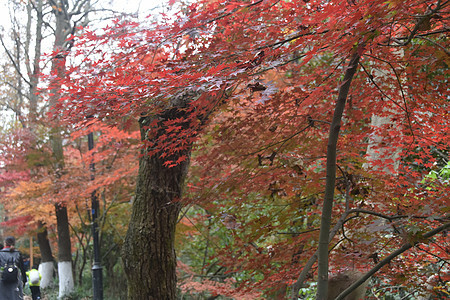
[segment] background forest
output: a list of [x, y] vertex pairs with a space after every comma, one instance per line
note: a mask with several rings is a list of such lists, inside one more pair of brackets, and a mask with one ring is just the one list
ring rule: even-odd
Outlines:
[[[450, 296], [449, 243], [450, 146], [448, 77], [449, 53], [448, 41], [450, 1], [436, 0], [359, 0], [337, 1], [313, 0], [169, 1], [152, 10], [130, 12], [123, 3], [88, 0], [9, 0], [0, 38], [2, 49], [0, 92], [0, 171], [1, 237], [15, 235], [20, 251], [38, 265], [43, 276], [41, 286], [49, 299], [134, 299], [342, 299], [361, 285], [367, 299], [446, 299]], [[101, 264], [102, 297], [93, 289], [92, 266], [96, 271]]]

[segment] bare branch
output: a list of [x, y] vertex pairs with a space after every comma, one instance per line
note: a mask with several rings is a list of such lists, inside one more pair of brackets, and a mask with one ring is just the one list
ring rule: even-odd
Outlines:
[[448, 55], [450, 56], [450, 51], [443, 46], [428, 38], [423, 36], [416, 36], [416, 38], [422, 39], [427, 41], [433, 44], [439, 48], [443, 51]]
[[86, 6], [84, 5], [90, 2], [90, 0], [81, 0], [76, 2], [75, 5], [72, 10], [69, 14], [69, 18], [76, 15], [83, 14], [81, 13], [86, 14], [84, 13], [86, 12], [81, 10]]
[[[360, 63], [360, 65], [363, 69], [364, 72], [372, 83], [378, 90], [382, 95], [388, 99], [398, 107], [402, 110], [405, 111], [405, 108], [404, 108], [391, 97], [384, 92], [378, 84], [374, 81], [373, 77], [368, 71], [362, 63]], [[365, 55], [372, 58], [376, 58], [370, 55]]]
[[18, 64], [17, 63], [7, 47], [6, 46], [3, 39], [2, 35], [0, 35], [0, 41], [8, 57], [14, 68], [20, 77], [28, 84], [30, 84], [30, 83], [23, 75]]

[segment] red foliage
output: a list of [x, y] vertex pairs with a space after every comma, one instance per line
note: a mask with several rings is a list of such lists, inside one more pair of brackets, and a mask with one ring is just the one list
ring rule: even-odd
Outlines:
[[[366, 269], [374, 264], [367, 258], [375, 253], [383, 257], [405, 242], [420, 238], [421, 234], [448, 221], [446, 213], [450, 185], [443, 181], [422, 181], [430, 171], [441, 168], [448, 157], [449, 126], [446, 75], [448, 56], [443, 45], [447, 29], [442, 16], [448, 12], [448, 3], [425, 1], [218, 1], [205, 0], [193, 2], [171, 16], [163, 15], [159, 23], [141, 27], [137, 23], [117, 21], [101, 34], [87, 31], [75, 45], [74, 55], [83, 62], [80, 67], [72, 67], [62, 83], [64, 96], [57, 107], [66, 122], [87, 125], [88, 116], [127, 130], [138, 119], [174, 109], [186, 112], [185, 116], [145, 124], [146, 136], [160, 136], [144, 145], [150, 155], [160, 155], [170, 168], [187, 159], [184, 155], [173, 161], [172, 155], [188, 149], [194, 143], [196, 148], [192, 166], [192, 188], [186, 200], [201, 206], [218, 220], [226, 214], [234, 216], [240, 225], [226, 228], [233, 233], [228, 244], [216, 250], [216, 255], [228, 271], [239, 272], [250, 278], [256, 274], [259, 281], [250, 287], [262, 291], [295, 281], [302, 266], [315, 250], [317, 235], [308, 231], [316, 228], [324, 185], [326, 145], [335, 100], [347, 59], [353, 51], [360, 51], [362, 56], [349, 96], [338, 145], [338, 181], [334, 223], [344, 213], [351, 214], [338, 233], [342, 240], [332, 240], [331, 266], [335, 269], [351, 267]], [[421, 266], [404, 258], [396, 268], [407, 274]], [[205, 280], [210, 290], [228, 289]], [[405, 258], [416, 255], [419, 249], [405, 253]], [[445, 250], [435, 248], [437, 257], [445, 255]], [[198, 283], [190, 282], [194, 289], [205, 289]], [[440, 235], [435, 241], [446, 245]], [[389, 270], [383, 270], [385, 276], [390, 276]]]
[[9, 227], [14, 230], [14, 232], [18, 235], [22, 235], [28, 231], [30, 230], [30, 225], [33, 219], [33, 217], [28, 215], [29, 216], [21, 216], [12, 218], [0, 223], [1, 226]]

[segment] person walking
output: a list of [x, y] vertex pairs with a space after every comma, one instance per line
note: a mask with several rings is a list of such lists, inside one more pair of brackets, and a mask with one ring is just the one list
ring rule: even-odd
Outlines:
[[4, 243], [4, 248], [0, 252], [0, 273], [1, 277], [0, 284], [0, 300], [23, 300], [23, 288], [27, 280], [26, 273], [24, 268], [22, 255], [19, 251], [15, 249], [15, 238], [11, 236], [5, 238]]
[[41, 298], [40, 287], [40, 283], [42, 276], [38, 270], [38, 266], [34, 265], [31, 270], [27, 271], [26, 274], [28, 278], [29, 285], [32, 295], [32, 300], [40, 300]]

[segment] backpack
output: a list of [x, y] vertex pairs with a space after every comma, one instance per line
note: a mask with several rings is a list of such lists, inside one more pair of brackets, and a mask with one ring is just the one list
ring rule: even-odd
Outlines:
[[13, 283], [18, 281], [18, 269], [15, 263], [14, 262], [14, 257], [13, 257], [7, 261], [7, 262], [3, 267], [1, 274], [2, 279], [1, 277], [2, 282], [9, 283]]
[[40, 279], [40, 275], [38, 270], [33, 269], [29, 272], [29, 276], [30, 284], [31, 284], [35, 285], [39, 283]]

